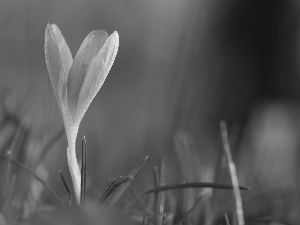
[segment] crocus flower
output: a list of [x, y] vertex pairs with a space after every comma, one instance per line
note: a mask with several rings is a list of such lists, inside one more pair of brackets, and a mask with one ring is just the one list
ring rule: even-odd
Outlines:
[[112, 66], [118, 50], [119, 42], [119, 37], [116, 31], [109, 36], [104, 30], [99, 30], [93, 31], [85, 38], [73, 60], [70, 50], [59, 28], [55, 24], [49, 25], [48, 23], [45, 33], [45, 55], [47, 67], [53, 89], [61, 111], [68, 141], [67, 156], [69, 169], [71, 174], [76, 199], [78, 204], [80, 203], [80, 189], [81, 177], [75, 150], [76, 139], [80, 123], [85, 113], [93, 99], [103, 84]]

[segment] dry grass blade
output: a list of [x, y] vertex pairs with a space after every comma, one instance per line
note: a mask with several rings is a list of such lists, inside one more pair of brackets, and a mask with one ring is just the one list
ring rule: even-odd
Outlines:
[[11, 163], [19, 167], [20, 167], [32, 175], [44, 185], [44, 186], [54, 198], [59, 204], [59, 205], [63, 205], [62, 204], [59, 197], [58, 196], [50, 186], [41, 178], [34, 172], [23, 164], [13, 159], [7, 157], [3, 155], [0, 155], [0, 158], [3, 160], [9, 161]]
[[63, 182], [65, 188], [68, 194], [68, 198], [70, 206], [72, 203], [72, 197], [71, 190], [65, 178], [60, 170], [59, 169], [60, 176]]
[[112, 182], [111, 182], [109, 186], [101, 197], [99, 201], [98, 200], [98, 205], [103, 204], [108, 204], [109, 206], [113, 206], [123, 194], [130, 184], [133, 179], [134, 181], [135, 176], [142, 167], [146, 162], [148, 158], [148, 156], [146, 156], [142, 161], [138, 163], [128, 176], [124, 177], [120, 177], [118, 178]]
[[82, 145], [82, 158], [81, 175], [81, 199], [80, 201], [81, 205], [84, 205], [85, 203], [86, 185], [86, 158], [87, 154], [86, 145], [86, 140], [85, 136], [83, 136]]
[[238, 222], [239, 225], [244, 225], [244, 220], [242, 204], [241, 196], [239, 188], [239, 183], [237, 178], [236, 169], [234, 162], [233, 162], [230, 148], [227, 131], [226, 124], [224, 121], [221, 121], [220, 125], [221, 129], [222, 139], [226, 157], [227, 159], [229, 170], [232, 181], [234, 192], [235, 199], [236, 205], [236, 210]]

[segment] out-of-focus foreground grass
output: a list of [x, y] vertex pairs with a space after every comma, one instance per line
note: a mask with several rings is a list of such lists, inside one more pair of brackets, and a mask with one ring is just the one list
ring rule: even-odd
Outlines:
[[[241, 183], [251, 186], [252, 191], [243, 195], [246, 220], [272, 217], [271, 221], [293, 224], [299, 222], [298, 210], [299, 144], [300, 123], [299, 110], [300, 91], [299, 50], [299, 2], [290, 0], [243, 1], [173, 0], [92, 0], [86, 1], [0, 0], [0, 87], [1, 93], [0, 153], [5, 154], [10, 151], [11, 157], [26, 164], [43, 177], [60, 196], [64, 196], [65, 192], [58, 173], [60, 168], [70, 181], [66, 163], [66, 136], [61, 135], [62, 119], [51, 86], [44, 58], [44, 31], [47, 23], [54, 23], [59, 26], [74, 56], [84, 37], [92, 30], [103, 28], [110, 33], [116, 29], [120, 36], [120, 48], [113, 67], [103, 86], [88, 110], [79, 130], [78, 147], [82, 136], [86, 135], [88, 150], [88, 196], [100, 196], [112, 179], [127, 174], [140, 159], [149, 154], [149, 161], [133, 183], [138, 192], [152, 187], [152, 167], [160, 164], [162, 155], [167, 154], [169, 161], [169, 181], [230, 181], [224, 166], [223, 154], [219, 131], [219, 120], [224, 119], [229, 123], [234, 159], [237, 164], [238, 175]], [[232, 193], [217, 192], [213, 204], [205, 209], [217, 216], [232, 208]], [[52, 201], [39, 182], [32, 184], [19, 180], [31, 188], [32, 199], [43, 199], [51, 205]], [[14, 201], [5, 204], [17, 204], [28, 194], [26, 189], [20, 189]], [[187, 201], [183, 207], [190, 208], [194, 202], [193, 194], [188, 191]], [[14, 167], [9, 168], [1, 160], [0, 167], [6, 170], [18, 170]], [[28, 209], [35, 208], [36, 201], [25, 202], [35, 207], [19, 207]], [[2, 211], [9, 213], [9, 207], [2, 202]], [[16, 172], [14, 183], [23, 175]], [[41, 161], [42, 148], [46, 153]], [[46, 148], [52, 140], [56, 140], [54, 144]], [[1, 189], [9, 188], [1, 184]], [[207, 223], [213, 222], [206, 218]]]

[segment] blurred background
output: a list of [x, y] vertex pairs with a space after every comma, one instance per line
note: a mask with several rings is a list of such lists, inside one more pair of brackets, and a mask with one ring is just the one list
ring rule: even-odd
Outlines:
[[[16, 153], [15, 158], [25, 162], [36, 162], [47, 145], [40, 168], [53, 187], [64, 192], [58, 172], [60, 168], [69, 179], [66, 161], [66, 136], [62, 133], [63, 121], [51, 85], [45, 62], [44, 51], [44, 34], [47, 23], [59, 25], [74, 57], [82, 41], [89, 32], [96, 29], [104, 29], [110, 34], [116, 29], [120, 37], [120, 47], [114, 64], [103, 86], [90, 106], [81, 124], [77, 141], [77, 156], [80, 161], [80, 143], [82, 135], [86, 135], [88, 154], [88, 183], [97, 195], [105, 190], [111, 179], [128, 173], [143, 156], [149, 155], [149, 161], [135, 182], [140, 191], [152, 186], [151, 172], [153, 165], [159, 165], [163, 154], [167, 155], [170, 160], [170, 183], [180, 171], [177, 152], [182, 148], [192, 149], [196, 162], [195, 169], [205, 171], [187, 181], [219, 181], [230, 182], [223, 161], [223, 152], [218, 123], [223, 119], [227, 122], [234, 156], [240, 182], [252, 187], [254, 193], [270, 190], [296, 190], [299, 176], [300, 113], [300, 71], [299, 2], [295, 0], [245, 0], [241, 1], [177, 0], [65, 0], [57, 1], [35, 0], [0, 0], [0, 85], [2, 104], [0, 109], [2, 118], [0, 134], [1, 155], [10, 149], [14, 158], [13, 148], [18, 145], [22, 153]], [[294, 221], [297, 214], [291, 210], [285, 216]], [[299, 205], [296, 197], [291, 205]]]

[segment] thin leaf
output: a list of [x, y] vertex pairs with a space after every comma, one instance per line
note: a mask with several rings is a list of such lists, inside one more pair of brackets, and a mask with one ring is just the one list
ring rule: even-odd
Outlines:
[[84, 205], [85, 203], [86, 185], [86, 153], [87, 155], [86, 146], [86, 141], [85, 136], [83, 136], [82, 145], [82, 158], [81, 175], [81, 202], [80, 200], [81, 205]]
[[64, 185], [65, 188], [68, 194], [68, 198], [70, 206], [72, 203], [72, 197], [71, 190], [68, 184], [68, 183], [60, 170], [59, 169], [60, 176]]
[[[189, 183], [172, 184], [168, 185], [162, 186], [155, 188], [149, 190], [141, 194], [141, 195], [134, 199], [129, 202], [124, 208], [125, 209], [129, 208], [130, 207], [134, 204], [135, 204], [137, 200], [147, 194], [149, 194], [164, 191], [170, 191], [178, 189], [193, 188], [209, 188], [225, 190], [232, 190], [233, 188], [233, 186], [229, 184], [224, 184], [205, 182], [191, 182]], [[250, 190], [250, 188], [249, 187], [239, 186], [240, 190]]]
[[237, 177], [236, 168], [232, 158], [229, 142], [228, 137], [226, 125], [227, 124], [223, 121], [221, 121], [220, 125], [221, 129], [222, 139], [226, 157], [227, 159], [229, 170], [233, 186], [234, 194], [236, 205], [236, 210], [238, 222], [239, 225], [244, 225], [244, 220], [242, 204], [241, 195], [239, 188], [239, 183]]
[[148, 156], [145, 157], [145, 158], [138, 163], [130, 173], [129, 176], [130, 176], [134, 178], [136, 175], [144, 165], [148, 159]]
[[130, 180], [130, 178], [126, 177], [120, 177], [110, 183], [109, 187], [107, 188], [101, 197], [98, 203], [98, 205], [106, 203], [109, 204], [111, 201], [113, 197], [123, 184], [125, 184], [129, 182]]
[[135, 176], [139, 170], [140, 170], [147, 160], [148, 158], [148, 156], [146, 156], [141, 162], [137, 164], [137, 165], [131, 172], [128, 176], [124, 177], [120, 177], [115, 180], [112, 182], [111, 182], [109, 186], [101, 197], [99, 201], [98, 200], [98, 205], [103, 204], [108, 204], [109, 206], [113, 206], [119, 199], [128, 187], [130, 184], [133, 179], [134, 181]]
[[[154, 193], [157, 192], [173, 190], [177, 189], [194, 188], [204, 188], [223, 189], [233, 189], [233, 186], [229, 184], [225, 184], [200, 182], [192, 182], [188, 183], [173, 184], [162, 186], [152, 189], [149, 190], [143, 193], [144, 194]], [[242, 190], [247, 190], [251, 189], [248, 187], [240, 186], [238, 187]]]

